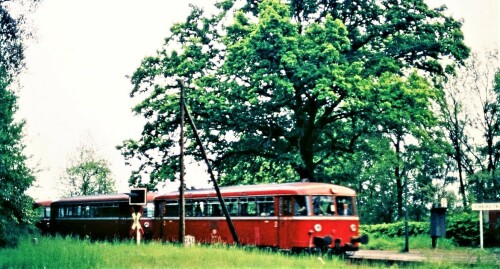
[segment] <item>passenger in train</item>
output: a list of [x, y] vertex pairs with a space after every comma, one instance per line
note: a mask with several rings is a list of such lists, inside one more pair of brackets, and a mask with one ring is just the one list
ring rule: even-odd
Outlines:
[[350, 208], [349, 209], [349, 205], [348, 203], [344, 203], [342, 206], [342, 208], [339, 212], [339, 215], [346, 216], [352, 215], [352, 212]]

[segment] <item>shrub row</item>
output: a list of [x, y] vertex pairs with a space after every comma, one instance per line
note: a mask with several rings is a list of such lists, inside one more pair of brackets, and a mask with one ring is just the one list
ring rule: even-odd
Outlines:
[[[446, 238], [452, 238], [459, 246], [477, 246], [479, 241], [479, 221], [477, 212], [468, 213], [467, 211], [462, 213], [452, 214], [448, 213], [446, 221]], [[405, 236], [405, 227], [404, 222], [400, 221], [401, 222], [368, 225], [361, 225], [360, 230], [361, 228], [362, 233], [366, 233], [373, 237], [396, 237]], [[408, 224], [408, 231], [410, 236], [422, 235], [426, 235], [430, 236], [430, 222], [416, 222], [410, 221]]]

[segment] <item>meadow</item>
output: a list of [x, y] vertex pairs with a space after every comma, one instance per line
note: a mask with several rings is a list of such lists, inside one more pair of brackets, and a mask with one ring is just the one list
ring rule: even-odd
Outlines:
[[[173, 244], [164, 244], [157, 242], [153, 242], [137, 245], [132, 241], [100, 241], [80, 240], [68, 237], [38, 237], [38, 243], [34, 243], [32, 238], [24, 238], [18, 248], [0, 250], [0, 268], [158, 268], [385, 268], [389, 267], [394, 268], [463, 268], [459, 265], [450, 263], [424, 263], [400, 265], [396, 264], [388, 265], [384, 263], [367, 263], [363, 262], [354, 264], [339, 257], [329, 257], [321, 255], [292, 255], [287, 253], [244, 247], [217, 245], [204, 246], [200, 245], [185, 247]], [[401, 245], [397, 240], [392, 240], [376, 239], [374, 244], [398, 249]], [[453, 252], [462, 250], [456, 248], [449, 243], [444, 241], [437, 244], [441, 250]], [[428, 242], [423, 239], [414, 239], [409, 248], [417, 248], [419, 244], [425, 245], [424, 248], [428, 249]], [[476, 264], [475, 268], [493, 268], [494, 264]]]

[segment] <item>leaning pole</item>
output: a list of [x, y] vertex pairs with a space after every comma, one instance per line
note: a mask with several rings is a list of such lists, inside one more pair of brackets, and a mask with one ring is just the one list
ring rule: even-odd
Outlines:
[[[225, 217], [233, 238], [233, 241], [237, 244], [239, 244], [239, 239], [229, 214], [226, 206], [223, 199], [216, 179], [215, 178], [214, 174], [208, 159], [206, 153], [205, 149], [198, 134], [197, 129], [185, 104], [182, 96], [181, 105], [183, 105], [183, 111], [181, 115], [185, 115], [188, 122], [192, 129], [197, 143], [200, 148], [202, 156], [208, 168], [209, 173], [215, 189], [218, 199], [221, 205], [222, 210]], [[183, 85], [181, 81], [181, 90], [183, 94]], [[181, 188], [182, 190], [182, 185]]]

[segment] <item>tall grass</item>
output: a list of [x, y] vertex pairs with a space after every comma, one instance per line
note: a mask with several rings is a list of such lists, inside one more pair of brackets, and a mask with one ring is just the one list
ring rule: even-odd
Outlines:
[[[405, 241], [404, 237], [377, 236], [376, 236], [370, 235], [370, 242], [366, 245], [361, 245], [361, 249], [374, 250], [386, 250], [401, 251], [404, 247]], [[428, 250], [432, 248], [432, 242], [430, 236], [417, 235], [419, 236], [409, 236], [409, 249], [412, 250], [418, 249], [421, 250]], [[436, 249], [449, 250], [454, 250], [458, 248], [457, 244], [451, 239], [445, 238], [437, 238]]]
[[217, 245], [205, 246], [182, 247], [171, 244], [163, 244], [155, 242], [139, 245], [135, 245], [134, 241], [128, 242], [108, 242], [104, 241], [94, 242], [69, 238], [58, 238], [41, 237], [36, 245], [28, 239], [24, 239], [17, 249], [8, 249], [0, 250], [0, 268], [211, 268], [321, 268], [342, 267], [346, 263], [340, 259], [314, 256], [302, 256], [292, 255], [276, 252], [268, 252], [256, 249]]
[[[260, 250], [255, 248], [219, 245], [183, 247], [177, 245], [154, 242], [138, 245], [133, 241], [102, 241], [92, 242], [88, 240], [79, 240], [71, 238], [52, 237], [39, 237], [38, 243], [34, 244], [30, 238], [23, 239], [17, 249], [0, 249], [0, 268], [130, 268], [354, 268], [387, 268], [388, 264], [362, 262], [358, 264], [353, 264], [338, 257], [330, 257], [315, 255], [290, 255], [286, 253]], [[450, 263], [430, 264], [417, 263], [402, 265], [392, 264], [390, 268], [460, 268]], [[396, 248], [400, 247], [400, 238], [383, 241], [378, 239], [374, 241], [375, 244], [386, 245], [394, 244]], [[480, 265], [475, 268], [482, 268]]]

